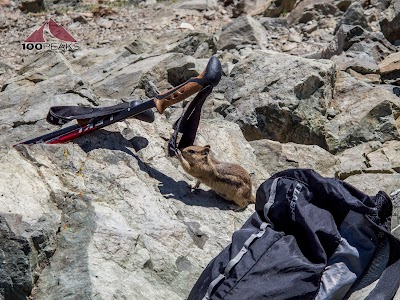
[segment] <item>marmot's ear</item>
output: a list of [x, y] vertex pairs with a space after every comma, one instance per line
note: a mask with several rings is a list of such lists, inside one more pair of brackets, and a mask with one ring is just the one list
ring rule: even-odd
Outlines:
[[210, 145], [207, 145], [203, 147], [205, 148], [201, 151], [202, 155], [208, 155], [208, 154], [210, 150]]

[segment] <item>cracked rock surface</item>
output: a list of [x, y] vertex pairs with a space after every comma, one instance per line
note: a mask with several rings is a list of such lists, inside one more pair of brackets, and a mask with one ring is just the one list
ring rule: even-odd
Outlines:
[[[12, 146], [19, 141], [55, 130], [45, 119], [49, 108], [58, 105], [106, 106], [134, 100], [146, 101], [155, 95], [200, 74], [212, 54], [220, 59], [224, 72], [221, 81], [205, 103], [196, 141], [197, 145], [211, 144], [212, 154], [220, 161], [239, 163], [250, 173], [254, 190], [273, 173], [289, 168], [313, 168], [322, 175], [342, 179], [370, 195], [382, 190], [393, 197], [393, 233], [400, 237], [400, 105], [399, 40], [385, 25], [398, 19], [398, 5], [394, 1], [336, 1], [332, 0], [272, 1], [135, 1], [121, 6], [105, 1], [88, 5], [88, 1], [38, 1], [33, 9], [44, 5], [46, 11], [38, 14], [21, 12], [32, 7], [19, 1], [7, 1], [0, 3], [0, 279], [0, 299], [12, 300], [109, 299], [138, 299], [183, 300], [208, 262], [229, 244], [232, 235], [254, 211], [254, 204], [241, 212], [234, 212], [230, 204], [204, 185], [192, 192], [189, 186], [194, 181], [180, 166], [177, 159], [167, 156], [167, 142], [189, 99], [168, 108], [163, 115], [157, 114], [153, 123], [145, 123], [135, 119], [126, 119], [66, 144], [50, 145]], [[51, 17], [78, 38], [81, 48], [72, 52], [43, 51], [21, 52], [21, 41]]]

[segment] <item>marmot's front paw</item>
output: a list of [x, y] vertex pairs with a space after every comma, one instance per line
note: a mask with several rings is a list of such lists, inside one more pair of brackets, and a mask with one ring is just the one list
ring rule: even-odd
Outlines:
[[241, 207], [236, 205], [232, 205], [231, 208], [231, 210], [232, 208], [234, 212], [242, 212], [246, 210], [247, 206], [248, 205]]
[[191, 190], [192, 191], [198, 188], [200, 184], [200, 181], [197, 181], [193, 184], [189, 184], [189, 186]]

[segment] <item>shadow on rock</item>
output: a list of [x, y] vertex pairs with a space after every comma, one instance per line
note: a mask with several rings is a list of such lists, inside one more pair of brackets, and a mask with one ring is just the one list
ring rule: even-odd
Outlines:
[[396, 96], [400, 97], [400, 87], [393, 87], [393, 92]]
[[184, 204], [192, 206], [211, 207], [215, 207], [221, 210], [230, 210], [232, 204], [219, 196], [212, 191], [205, 191], [201, 189], [198, 189], [192, 192], [187, 182], [183, 181], [175, 181], [174, 179], [141, 160], [139, 156], [133, 152], [130, 148], [133, 148], [136, 152], [148, 146], [149, 142], [146, 138], [138, 136], [128, 140], [120, 132], [112, 132], [101, 129], [85, 137], [78, 138], [75, 142], [87, 153], [96, 149], [104, 149], [121, 151], [135, 158], [141, 171], [145, 172], [151, 177], [159, 181], [158, 188], [163, 197], [167, 199], [176, 199], [182, 201]]

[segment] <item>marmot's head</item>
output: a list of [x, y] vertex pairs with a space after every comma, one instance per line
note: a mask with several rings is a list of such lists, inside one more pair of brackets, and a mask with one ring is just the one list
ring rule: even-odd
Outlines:
[[190, 146], [185, 148], [181, 150], [182, 155], [189, 163], [194, 164], [192, 163], [206, 162], [210, 151], [210, 145], [206, 145], [204, 146]]

